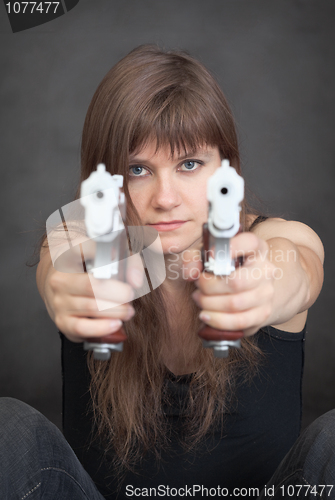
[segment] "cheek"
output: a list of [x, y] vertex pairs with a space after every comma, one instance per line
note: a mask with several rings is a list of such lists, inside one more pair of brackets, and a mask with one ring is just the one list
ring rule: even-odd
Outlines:
[[199, 188], [194, 192], [192, 192], [192, 203], [194, 208], [194, 212], [201, 223], [205, 222], [207, 220], [208, 214], [208, 203], [207, 199], [206, 186], [202, 186]]
[[137, 211], [140, 216], [143, 214], [145, 203], [145, 202], [143, 194], [142, 192], [142, 196], [139, 190], [130, 188], [130, 185], [128, 189], [131, 200]]

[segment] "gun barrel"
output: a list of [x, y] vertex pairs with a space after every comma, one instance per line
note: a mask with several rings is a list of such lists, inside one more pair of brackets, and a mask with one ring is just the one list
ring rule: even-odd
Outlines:
[[[96, 241], [96, 251], [94, 263], [90, 270], [96, 279], [108, 279], [114, 276], [121, 280], [125, 279], [125, 258], [127, 241], [126, 232], [121, 213], [125, 214], [126, 206], [125, 196], [121, 191], [123, 184], [123, 175], [112, 175], [106, 171], [105, 164], [99, 164], [96, 171], [92, 172], [88, 179], [82, 182], [80, 203], [85, 207], [85, 222], [87, 235]], [[122, 351], [124, 342], [127, 338], [122, 326], [118, 331], [105, 337], [88, 339], [84, 344], [84, 350], [93, 350], [95, 359], [108, 360], [112, 351]], [[115, 256], [112, 261], [113, 252]]]
[[[229, 276], [235, 269], [235, 261], [231, 258], [230, 251], [230, 238], [236, 235], [240, 230], [240, 221], [241, 203], [244, 197], [244, 181], [234, 168], [230, 166], [228, 160], [223, 160], [221, 165], [209, 179], [207, 186], [207, 196], [209, 203], [209, 208], [208, 221], [203, 227], [203, 241], [204, 245], [202, 253], [204, 270], [220, 276]], [[240, 347], [240, 338], [244, 335], [242, 331], [234, 332], [221, 331], [206, 325], [199, 331], [199, 335], [203, 340], [203, 346], [207, 348], [213, 348], [215, 357], [227, 357], [230, 347]]]

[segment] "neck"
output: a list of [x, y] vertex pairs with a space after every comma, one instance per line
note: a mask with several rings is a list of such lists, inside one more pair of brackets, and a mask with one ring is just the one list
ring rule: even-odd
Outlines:
[[184, 275], [183, 263], [181, 255], [176, 254], [172, 255], [164, 255], [166, 271], [166, 278], [162, 286], [163, 286], [164, 291], [170, 294], [168, 295], [180, 292], [184, 292], [187, 286], [187, 282]]
[[[188, 373], [189, 368], [188, 364], [193, 357], [198, 345], [198, 338], [196, 334], [196, 327], [195, 322], [197, 315], [194, 302], [190, 294], [193, 289], [192, 284], [183, 277], [182, 260], [180, 256], [174, 255], [165, 257], [167, 276], [161, 288], [164, 295], [165, 303], [168, 319], [169, 335], [167, 339], [163, 355], [166, 365], [173, 373], [177, 373], [176, 370], [186, 370], [184, 373]], [[172, 365], [174, 369], [171, 369]]]

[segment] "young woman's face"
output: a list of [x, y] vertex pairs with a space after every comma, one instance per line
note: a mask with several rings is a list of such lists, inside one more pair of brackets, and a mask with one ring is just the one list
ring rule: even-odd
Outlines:
[[159, 232], [164, 254], [179, 253], [199, 243], [202, 235], [202, 226], [208, 216], [208, 204], [206, 196], [207, 180], [221, 164], [221, 158], [217, 147], [200, 147], [195, 151], [190, 151], [186, 156], [175, 154], [172, 158], [169, 148], [159, 150], [155, 153], [156, 143], [150, 143], [137, 154], [130, 156], [129, 177], [129, 193], [143, 224], [153, 227]]

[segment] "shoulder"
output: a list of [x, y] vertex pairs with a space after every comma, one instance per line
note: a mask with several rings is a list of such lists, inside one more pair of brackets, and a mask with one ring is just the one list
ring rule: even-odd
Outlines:
[[[314, 230], [304, 223], [296, 221], [290, 221], [280, 218], [268, 218], [252, 228], [252, 232], [262, 239], [267, 240], [278, 237], [285, 238], [291, 241], [298, 246], [307, 248], [311, 250], [315, 253], [322, 263], [324, 262], [324, 248], [320, 238]], [[250, 225], [256, 220], [257, 216], [253, 215], [248, 215], [248, 223], [250, 220]]]

